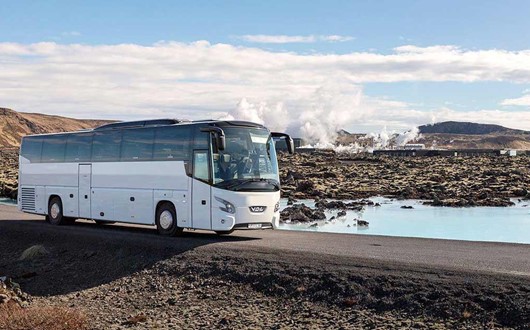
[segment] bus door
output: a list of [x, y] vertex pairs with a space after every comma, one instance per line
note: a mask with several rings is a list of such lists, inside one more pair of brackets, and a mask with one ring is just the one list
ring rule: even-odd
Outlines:
[[211, 229], [211, 187], [209, 183], [210, 179], [210, 164], [207, 150], [194, 150], [193, 155], [193, 169], [192, 192], [192, 227], [198, 229]]
[[91, 218], [91, 164], [79, 164], [78, 180], [79, 184], [78, 189], [79, 213], [79, 217], [89, 219]]

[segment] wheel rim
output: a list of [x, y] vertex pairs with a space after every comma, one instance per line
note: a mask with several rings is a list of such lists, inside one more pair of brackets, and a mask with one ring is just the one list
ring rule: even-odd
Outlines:
[[166, 210], [162, 212], [160, 216], [160, 226], [164, 229], [169, 229], [172, 225], [174, 221], [174, 220], [173, 216], [171, 212], [167, 210]]
[[60, 208], [58, 204], [57, 203], [53, 203], [50, 209], [50, 214], [53, 219], [57, 218], [60, 213]]

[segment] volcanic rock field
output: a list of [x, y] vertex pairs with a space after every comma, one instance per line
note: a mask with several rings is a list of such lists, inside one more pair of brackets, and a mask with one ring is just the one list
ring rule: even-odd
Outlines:
[[5, 197], [13, 199], [16, 199], [18, 191], [17, 192], [18, 182], [18, 152], [13, 149], [0, 150], [0, 197]]
[[378, 157], [363, 155], [342, 159], [333, 152], [312, 152], [280, 156], [280, 177], [282, 184], [282, 196], [291, 199], [330, 199], [349, 200], [362, 199], [374, 196], [383, 196], [400, 199], [422, 199], [433, 206], [512, 206], [511, 198], [530, 199], [530, 156], [510, 157], [490, 157], [486, 156], [468, 157]]

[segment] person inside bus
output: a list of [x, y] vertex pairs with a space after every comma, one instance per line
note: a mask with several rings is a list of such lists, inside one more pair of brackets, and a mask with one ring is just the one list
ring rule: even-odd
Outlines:
[[218, 165], [219, 173], [219, 177], [224, 181], [230, 180], [234, 177], [236, 165], [232, 164], [231, 163], [231, 155], [229, 154], [221, 154], [220, 153], [218, 162], [219, 166]]
[[250, 155], [248, 150], [246, 149], [242, 149], [239, 155], [237, 162], [237, 171], [238, 179], [240, 179], [244, 178], [244, 174], [246, 174], [250, 173], [252, 166], [252, 160], [250, 159]]

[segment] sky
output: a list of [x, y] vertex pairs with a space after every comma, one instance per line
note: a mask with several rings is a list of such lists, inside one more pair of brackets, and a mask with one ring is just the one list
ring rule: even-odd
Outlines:
[[180, 1], [0, 1], [0, 106], [24, 112], [36, 112], [74, 117], [128, 120], [147, 118], [229, 119], [234, 118], [261, 122], [274, 129], [317, 139], [338, 128], [354, 132], [402, 131], [418, 125], [448, 120], [483, 122], [530, 130], [530, 39], [526, 36], [530, 30], [530, 1]]

